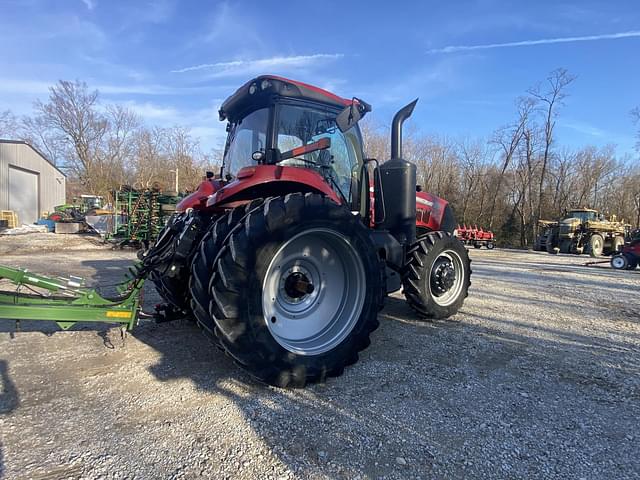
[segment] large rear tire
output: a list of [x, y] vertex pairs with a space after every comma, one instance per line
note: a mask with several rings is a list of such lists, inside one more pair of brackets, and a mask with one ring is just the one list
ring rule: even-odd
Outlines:
[[603, 237], [599, 234], [594, 234], [589, 237], [588, 243], [588, 252], [591, 257], [597, 257], [603, 255], [604, 241]]
[[263, 199], [257, 199], [245, 205], [235, 208], [215, 221], [202, 239], [191, 264], [191, 274], [188, 287], [191, 294], [191, 308], [198, 323], [215, 341], [217, 337], [215, 333], [215, 323], [209, 311], [211, 296], [209, 292], [209, 285], [213, 272], [214, 261], [217, 255], [230, 232], [235, 228], [240, 228], [239, 224], [245, 217], [247, 213], [262, 205]]
[[[221, 347], [254, 377], [266, 383], [282, 387], [299, 387], [341, 374], [346, 366], [357, 361], [359, 352], [370, 344], [369, 336], [378, 326], [377, 314], [384, 299], [384, 264], [379, 258], [367, 228], [347, 209], [320, 195], [307, 193], [267, 199], [262, 207], [251, 212], [229, 232], [215, 255], [201, 255], [193, 265], [194, 275], [191, 290], [193, 298], [201, 302], [208, 297], [208, 311]], [[212, 272], [210, 283], [195, 281], [197, 268]]]
[[429, 233], [417, 239], [408, 251], [407, 264], [403, 273], [403, 291], [409, 305], [423, 318], [439, 319], [451, 317], [459, 310], [468, 294], [471, 273], [470, 260], [466, 249], [447, 232], [438, 231]]
[[155, 244], [146, 252], [142, 256], [143, 264], [152, 266], [149, 273], [149, 277], [153, 282], [160, 296], [173, 310], [190, 317], [190, 295], [188, 287], [190, 274], [190, 267], [193, 256], [202, 237], [207, 230], [210, 219], [207, 215], [201, 215], [196, 212], [174, 214], [159, 235]]
[[146, 253], [149, 257], [142, 256], [143, 263], [146, 258], [162, 266], [150, 271], [149, 277], [154, 284], [158, 293], [163, 300], [174, 309], [184, 312], [188, 311], [189, 305], [187, 285], [189, 272], [188, 267], [171, 270], [171, 260], [174, 254], [175, 246], [180, 235], [184, 228], [187, 215], [183, 213], [176, 213], [168, 222], [159, 235], [153, 247]]

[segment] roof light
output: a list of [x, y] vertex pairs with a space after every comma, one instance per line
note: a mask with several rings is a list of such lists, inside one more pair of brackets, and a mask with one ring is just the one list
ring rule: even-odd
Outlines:
[[261, 81], [260, 88], [263, 90], [265, 90], [271, 86], [271, 82], [269, 80], [265, 79]]
[[257, 90], [257, 85], [254, 83], [252, 83], [249, 88], [249, 94], [253, 95]]

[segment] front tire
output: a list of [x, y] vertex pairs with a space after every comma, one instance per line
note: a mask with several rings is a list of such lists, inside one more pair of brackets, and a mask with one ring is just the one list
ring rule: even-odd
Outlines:
[[625, 270], [629, 269], [629, 262], [627, 258], [624, 254], [619, 254], [612, 256], [610, 262], [612, 268], [619, 270]]
[[437, 231], [418, 238], [416, 242], [410, 247], [407, 257], [407, 263], [403, 275], [403, 291], [409, 305], [423, 318], [440, 319], [447, 318], [455, 314], [459, 310], [468, 294], [471, 273], [470, 262], [466, 249], [447, 232]]
[[221, 347], [253, 376], [263, 382], [282, 387], [303, 387], [308, 383], [322, 381], [327, 377], [340, 375], [346, 366], [357, 361], [358, 352], [369, 345], [369, 334], [378, 327], [377, 314], [385, 297], [384, 264], [379, 258], [367, 228], [347, 209], [320, 195], [309, 193], [270, 198], [259, 208], [250, 213], [225, 237], [215, 258], [201, 257], [199, 267], [212, 272], [211, 280], [206, 286], [201, 282], [192, 282], [192, 297], [209, 299], [208, 309]]

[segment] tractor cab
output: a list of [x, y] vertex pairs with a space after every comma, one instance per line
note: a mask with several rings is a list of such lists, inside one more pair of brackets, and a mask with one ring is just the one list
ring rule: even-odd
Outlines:
[[241, 178], [259, 166], [295, 167], [312, 171], [331, 188], [340, 203], [351, 205], [357, 203], [359, 178], [363, 162], [362, 137], [356, 121], [371, 109], [365, 102], [357, 99], [348, 100], [316, 87], [299, 82], [273, 76], [260, 76], [246, 83], [224, 102], [219, 112], [221, 120], [227, 120], [228, 135], [224, 153], [222, 177], [228, 182]]
[[588, 221], [592, 221], [597, 220], [597, 211], [590, 209], [575, 209], [568, 212], [565, 218], [574, 218], [580, 220], [580, 224], [584, 224]]

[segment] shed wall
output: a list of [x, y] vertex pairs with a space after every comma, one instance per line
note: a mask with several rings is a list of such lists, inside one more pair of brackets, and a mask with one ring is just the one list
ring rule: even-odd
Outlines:
[[38, 173], [39, 181], [39, 191], [38, 206], [40, 214], [53, 211], [54, 206], [65, 203], [65, 194], [66, 180], [63, 174], [59, 171], [36, 151], [28, 145], [23, 143], [0, 142], [0, 210], [9, 210], [9, 165], [22, 169]]

